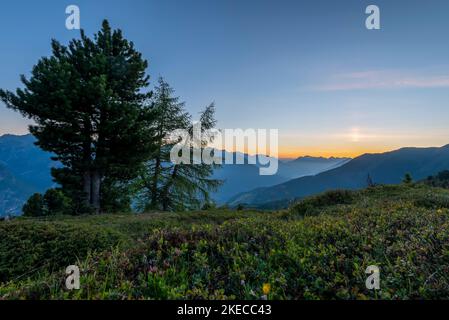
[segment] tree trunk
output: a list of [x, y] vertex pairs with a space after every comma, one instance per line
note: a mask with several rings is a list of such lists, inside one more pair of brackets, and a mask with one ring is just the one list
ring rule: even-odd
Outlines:
[[151, 206], [153, 210], [157, 205], [158, 197], [158, 186], [159, 178], [161, 167], [161, 149], [162, 141], [159, 141], [158, 152], [155, 158], [155, 167], [152, 186], [151, 191]]
[[98, 171], [94, 171], [92, 175], [92, 198], [91, 202], [94, 209], [97, 214], [100, 213], [101, 203], [101, 198], [100, 194], [101, 188], [101, 177]]
[[159, 157], [156, 158], [154, 177], [153, 176], [152, 194], [151, 203], [152, 207], [155, 207], [158, 199], [158, 187], [160, 168], [161, 162]]
[[88, 208], [91, 204], [91, 175], [89, 171], [85, 171], [83, 175], [83, 191], [85, 195], [85, 203]]
[[163, 211], [168, 211], [170, 202], [170, 197], [169, 195], [170, 189], [174, 182], [177, 177], [178, 165], [175, 165], [172, 173], [171, 178], [167, 183], [164, 188], [164, 190], [162, 194], [162, 207]]
[[91, 143], [91, 125], [89, 117], [85, 117], [83, 121], [84, 126], [83, 137], [83, 171], [84, 169], [83, 176], [83, 191], [85, 195], [85, 206], [90, 207], [92, 203], [92, 174], [90, 169], [91, 167], [92, 148]]

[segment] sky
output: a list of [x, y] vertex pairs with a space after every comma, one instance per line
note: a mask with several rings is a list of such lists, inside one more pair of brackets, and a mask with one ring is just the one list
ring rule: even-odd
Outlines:
[[[50, 40], [54, 38], [65, 44], [72, 38], [79, 36], [79, 31], [65, 29], [66, 7], [73, 4], [79, 6], [81, 13], [81, 27], [91, 36], [100, 28], [102, 19], [108, 18], [113, 28], [120, 28], [149, 62], [148, 72], [154, 84], [159, 76], [163, 76], [175, 89], [190, 112], [196, 115], [211, 102], [216, 102], [218, 128], [279, 129], [279, 151], [281, 157], [314, 156], [355, 156], [365, 153], [382, 152], [408, 146], [441, 146], [449, 143], [449, 17], [449, 0], [394, 0], [312, 0], [280, 1], [250, 0], [133, 0], [125, 1], [103, 0], [69, 1], [55, 0], [31, 1], [17, 0], [3, 3], [0, 13], [1, 46], [0, 55], [0, 88], [11, 90], [21, 86], [19, 74], [27, 75], [39, 58], [50, 54]], [[30, 121], [0, 104], [0, 135], [5, 133], [24, 134]], [[367, 30], [365, 8], [372, 3], [380, 8], [380, 30]]]

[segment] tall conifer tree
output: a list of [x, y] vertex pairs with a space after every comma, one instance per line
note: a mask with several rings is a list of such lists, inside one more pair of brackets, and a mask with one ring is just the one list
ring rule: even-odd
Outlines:
[[111, 30], [108, 22], [104, 21], [101, 30], [90, 40], [82, 30], [80, 39], [73, 39], [67, 47], [54, 40], [52, 42], [52, 56], [40, 59], [33, 69], [30, 78], [21, 77], [25, 89], [17, 89], [15, 93], [0, 90], [0, 98], [11, 108], [34, 120], [35, 124], [30, 126], [30, 131], [37, 139], [37, 145], [55, 155], [54, 160], [59, 161], [64, 167], [52, 171], [56, 182], [60, 183], [65, 191], [81, 206], [82, 202], [100, 213], [103, 204], [101, 194], [109, 191], [103, 185], [113, 188], [117, 184], [124, 183], [135, 177], [144, 160], [148, 159], [153, 151], [153, 114], [147, 102], [151, 94], [145, 90], [149, 84], [149, 78], [146, 74], [147, 62], [134, 47], [133, 43], [124, 38], [120, 30]]
[[[184, 110], [184, 103], [180, 101], [179, 97], [174, 96], [174, 91], [164, 79], [160, 78], [154, 94], [153, 105], [153, 113], [155, 117], [155, 126], [157, 145], [156, 149], [147, 165], [147, 169], [138, 181], [141, 189], [140, 196], [141, 207], [147, 210], [156, 209], [167, 211], [172, 210], [180, 210], [199, 209], [203, 203], [210, 201], [210, 192], [216, 190], [222, 182], [212, 178], [213, 170], [216, 165], [200, 164], [172, 164], [170, 158], [170, 152], [173, 146], [179, 142], [178, 137], [171, 134], [176, 130], [184, 130], [193, 134], [193, 128], [190, 114]], [[215, 108], [212, 103], [201, 113], [200, 122], [203, 130], [213, 129], [216, 123], [214, 116]], [[204, 136], [198, 148], [206, 147], [211, 137]], [[190, 147], [191, 158], [193, 158], [193, 147]]]

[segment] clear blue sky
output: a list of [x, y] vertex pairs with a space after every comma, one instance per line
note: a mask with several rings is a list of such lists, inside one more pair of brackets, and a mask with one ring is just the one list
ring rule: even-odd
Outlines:
[[[40, 57], [50, 54], [50, 39], [55, 38], [65, 43], [79, 33], [65, 29], [65, 6], [75, 4], [81, 8], [81, 25], [90, 36], [99, 29], [102, 19], [108, 18], [114, 28], [121, 28], [150, 62], [149, 73], [154, 81], [161, 74], [172, 85], [194, 114], [214, 100], [220, 128], [279, 128], [281, 153], [290, 156], [303, 154], [350, 155], [388, 150], [403, 146], [436, 146], [449, 143], [449, 0], [412, 1], [346, 0], [269, 1], [241, 0], [197, 0], [63, 1], [59, 0], [29, 1], [16, 0], [3, 3], [0, 13], [1, 46], [0, 55], [0, 88], [12, 89], [20, 86], [19, 74], [27, 74]], [[25, 133], [28, 121], [0, 104], [0, 133]], [[379, 5], [381, 12], [381, 30], [366, 30], [365, 25], [365, 8], [370, 4]]]

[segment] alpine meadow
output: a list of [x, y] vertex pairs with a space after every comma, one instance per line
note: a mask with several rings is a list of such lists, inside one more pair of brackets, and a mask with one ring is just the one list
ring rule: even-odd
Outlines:
[[449, 44], [443, 40], [449, 27], [449, 2], [433, 0], [431, 5], [406, 0], [369, 2], [357, 0], [241, 1], [91, 1], [81, 0], [69, 6], [49, 2], [31, 5], [19, 25], [20, 5], [10, 2], [0, 20], [5, 46], [0, 55], [0, 291], [0, 300], [145, 300], [172, 303], [159, 306], [166, 315], [212, 317], [220, 313], [210, 300], [233, 300], [219, 305], [227, 315], [262, 316], [280, 315], [286, 299], [303, 303], [307, 300], [376, 300], [449, 300]]

